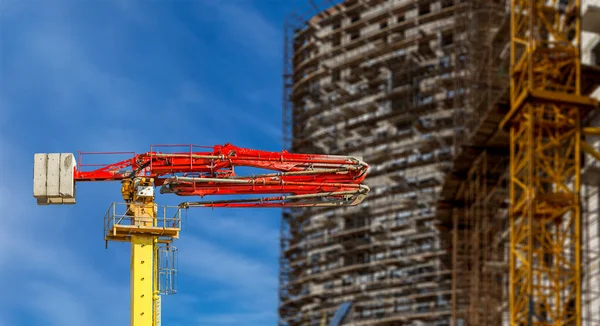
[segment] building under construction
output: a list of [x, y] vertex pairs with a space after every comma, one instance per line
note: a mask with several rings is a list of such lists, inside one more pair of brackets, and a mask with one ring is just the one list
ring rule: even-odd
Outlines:
[[[347, 0], [307, 4], [307, 12], [291, 15], [286, 24], [284, 67], [284, 143], [292, 151], [362, 156], [371, 167], [367, 184], [372, 188], [369, 197], [357, 208], [284, 209], [281, 234], [279, 325], [319, 325], [329, 320], [343, 302], [352, 302], [352, 308], [344, 323], [353, 325], [499, 325], [507, 322], [509, 259], [508, 191], [509, 134], [498, 127], [510, 108], [510, 0]], [[587, 155], [583, 160], [582, 179], [582, 305], [583, 325], [599, 325], [600, 319], [598, 191], [600, 165]], [[584, 3], [582, 50], [583, 54], [581, 94], [593, 93], [600, 79], [598, 35], [600, 28], [598, 11]], [[588, 125], [597, 118], [591, 112], [581, 122]], [[599, 145], [587, 137], [588, 144]]]

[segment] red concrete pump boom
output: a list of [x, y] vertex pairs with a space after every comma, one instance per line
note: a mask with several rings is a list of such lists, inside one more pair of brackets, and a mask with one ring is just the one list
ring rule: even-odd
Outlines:
[[[90, 166], [80, 163], [83, 156], [102, 153], [79, 153], [79, 166], [75, 168], [74, 182], [95, 181], [112, 181], [138, 177], [154, 178], [154, 186], [161, 186], [160, 192], [184, 196], [229, 195], [250, 195], [265, 194], [278, 196], [255, 198], [238, 198], [213, 201], [182, 203], [184, 207], [202, 206], [221, 207], [280, 207], [305, 206], [356, 205], [364, 199], [370, 189], [361, 183], [367, 175], [368, 165], [358, 157], [308, 154], [295, 154], [285, 151], [275, 152], [237, 147], [229, 144], [206, 147], [185, 145], [185, 151], [165, 152], [155, 150], [159, 148], [182, 148], [175, 145], [153, 145], [148, 153], [133, 154], [131, 158], [89, 170], [84, 170]], [[235, 168], [248, 167], [261, 169], [263, 173], [245, 176], [236, 174]]]
[[[131, 242], [131, 256], [130, 325], [141, 326], [158, 326], [161, 322], [161, 296], [176, 293], [176, 276], [175, 255], [177, 251], [172, 242], [179, 237], [181, 225], [181, 211], [190, 207], [289, 207], [312, 206], [353, 206], [362, 202], [369, 192], [369, 188], [361, 184], [367, 175], [369, 166], [358, 157], [289, 153], [285, 151], [273, 152], [236, 147], [230, 144], [204, 147], [190, 145], [169, 145], [151, 146], [150, 151], [142, 154], [130, 153], [79, 153], [77, 161], [72, 153], [38, 153], [34, 155], [33, 194], [40, 205], [75, 204], [75, 183], [98, 181], [121, 181], [121, 195], [126, 203], [113, 203], [104, 216], [104, 241]], [[161, 186], [160, 193], [170, 193], [180, 196], [218, 196], [226, 198], [213, 201], [185, 202], [176, 207], [173, 215], [169, 215], [167, 206], [160, 207], [155, 203], [155, 186]], [[128, 155], [127, 159], [107, 164], [92, 164], [83, 162], [83, 157], [106, 156], [110, 154]], [[254, 168], [255, 174], [240, 173]], [[262, 194], [268, 197], [255, 197]]]

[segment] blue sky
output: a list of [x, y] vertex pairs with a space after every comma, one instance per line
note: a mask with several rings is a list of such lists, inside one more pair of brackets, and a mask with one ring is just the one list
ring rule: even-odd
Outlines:
[[[281, 109], [282, 28], [284, 16], [302, 1], [232, 1], [18, 0], [0, 0], [0, 206], [2, 214], [0, 232], [0, 326], [27, 325], [128, 325], [129, 247], [125, 244], [111, 244], [105, 250], [103, 238], [103, 215], [111, 202], [120, 200], [119, 183], [79, 184], [76, 206], [36, 206], [32, 193], [32, 154], [40, 152], [113, 151], [146, 151], [154, 143], [188, 143], [211, 145], [229, 142], [239, 146], [271, 150], [281, 150]], [[167, 325], [274, 325], [276, 320], [279, 210], [189, 210], [179, 241], [179, 293], [163, 299], [163, 322]], [[181, 198], [159, 196], [160, 204], [176, 204]]]

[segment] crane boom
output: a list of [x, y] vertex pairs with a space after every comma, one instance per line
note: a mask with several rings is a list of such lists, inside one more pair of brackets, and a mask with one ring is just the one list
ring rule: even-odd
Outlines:
[[[356, 205], [362, 201], [369, 190], [367, 186], [360, 184], [366, 176], [368, 167], [359, 157], [290, 153], [286, 151], [273, 152], [237, 147], [230, 144], [213, 146], [212, 151], [194, 151], [194, 146], [187, 152], [180, 151], [167, 153], [152, 150], [146, 153], [134, 155], [130, 158], [91, 170], [75, 170], [74, 182], [97, 181], [113, 181], [142, 176], [154, 179], [154, 185], [161, 186], [160, 192], [186, 196], [265, 194], [292, 194], [283, 196], [186, 203], [181, 206], [247, 207], [318, 206], [351, 204]], [[273, 172], [244, 176], [236, 175], [235, 167], [248, 167], [274, 171]], [[80, 161], [86, 153], [80, 153]]]
[[[175, 293], [174, 282], [176, 270], [174, 265], [176, 249], [171, 243], [179, 237], [181, 210], [193, 207], [251, 207], [353, 206], [362, 202], [370, 190], [362, 183], [367, 175], [369, 166], [358, 157], [291, 153], [286, 151], [274, 152], [237, 147], [230, 144], [207, 147], [188, 145], [167, 145], [151, 146], [150, 151], [140, 154], [132, 153], [91, 153], [79, 152], [77, 162], [74, 155], [69, 153], [34, 154], [34, 196], [40, 204], [75, 204], [75, 183], [106, 181], [121, 181], [121, 193], [125, 203], [113, 203], [105, 216], [105, 241], [131, 242], [131, 284], [130, 297], [131, 311], [130, 326], [160, 326], [161, 295]], [[168, 206], [160, 208], [155, 204], [155, 186], [160, 186], [160, 193], [187, 197], [224, 196], [226, 199], [186, 202], [177, 205], [174, 216], [167, 215]], [[130, 157], [107, 164], [83, 164], [83, 157], [95, 155], [109, 156], [113, 154], [126, 155]], [[249, 174], [237, 173], [246, 169], [258, 169], [256, 173]], [[262, 194], [267, 197], [255, 197]]]

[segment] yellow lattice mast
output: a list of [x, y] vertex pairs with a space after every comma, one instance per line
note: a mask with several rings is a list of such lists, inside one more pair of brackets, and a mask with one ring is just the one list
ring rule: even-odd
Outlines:
[[511, 0], [511, 110], [501, 125], [510, 129], [511, 144], [510, 181], [510, 318], [510, 325], [581, 325], [580, 305], [581, 289], [580, 267], [581, 237], [579, 190], [580, 185], [581, 117], [595, 102], [591, 99], [581, 96], [580, 29], [580, 0]]

